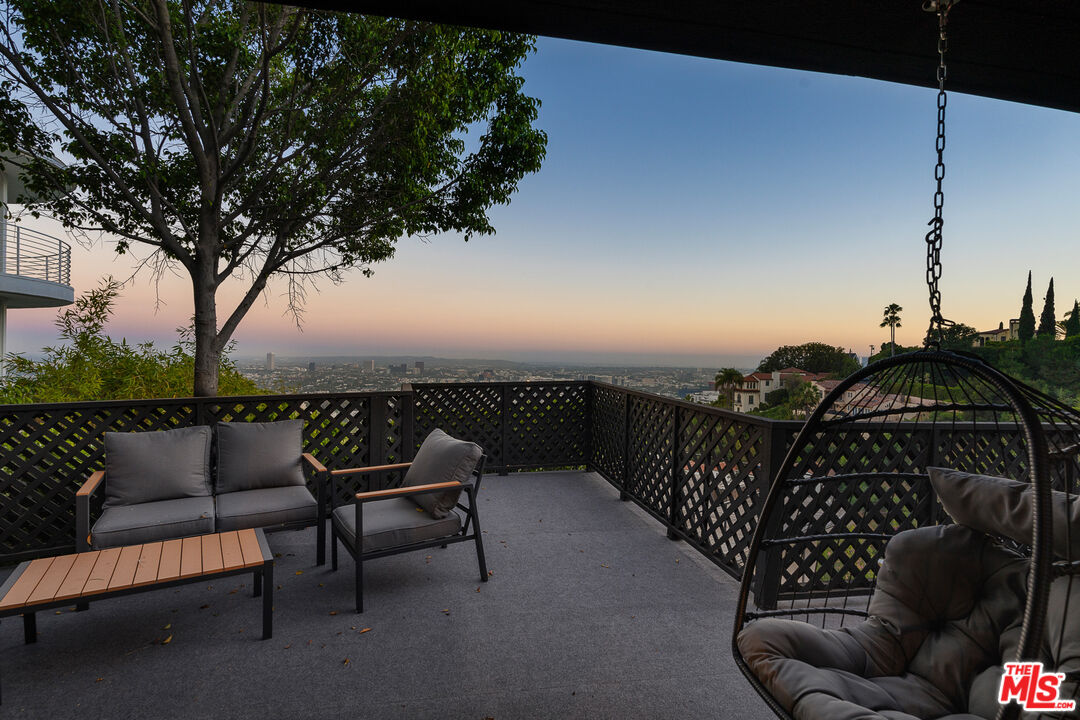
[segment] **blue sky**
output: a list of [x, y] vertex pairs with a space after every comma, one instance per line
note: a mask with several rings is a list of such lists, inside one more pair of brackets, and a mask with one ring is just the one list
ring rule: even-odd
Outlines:
[[[400, 240], [397, 255], [368, 280], [356, 271], [340, 287], [325, 283], [310, 296], [303, 332], [284, 313], [283, 287], [273, 287], [236, 334], [239, 354], [410, 354], [595, 362], [660, 362], [701, 366], [750, 364], [779, 345], [819, 340], [865, 353], [888, 335], [878, 327], [884, 305], [898, 301], [905, 309], [898, 342], [917, 344], [927, 326], [924, 235], [932, 210], [936, 91], [879, 82], [542, 38], [522, 70], [526, 92], [542, 100], [538, 125], [549, 134], [548, 157], [539, 173], [524, 180], [511, 204], [491, 211], [498, 234], [465, 242], [455, 236]], [[1055, 277], [1059, 317], [1080, 293], [1080, 115], [951, 93], [949, 97], [943, 291], [945, 316], [985, 329], [1017, 316], [1028, 269], [1033, 270], [1037, 312], [1050, 275]], [[150, 276], [136, 276], [110, 329], [116, 335], [172, 343], [173, 329], [190, 317], [190, 293], [183, 279], [167, 279], [159, 288], [164, 305], [154, 312]], [[107, 273], [130, 275], [130, 258], [115, 259], [107, 245], [76, 249], [72, 276], [78, 293]], [[52, 341], [52, 311], [12, 311], [9, 322], [9, 348], [31, 352]]]

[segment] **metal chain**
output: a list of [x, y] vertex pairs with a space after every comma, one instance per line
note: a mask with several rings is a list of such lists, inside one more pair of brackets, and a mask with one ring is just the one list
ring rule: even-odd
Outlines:
[[925, 342], [926, 347], [939, 347], [943, 339], [943, 327], [954, 324], [941, 315], [941, 293], [937, 285], [942, 273], [940, 257], [942, 242], [943, 214], [943, 183], [945, 168], [943, 156], [945, 147], [945, 115], [947, 98], [944, 85], [947, 73], [945, 58], [947, 50], [947, 39], [946, 30], [947, 14], [954, 0], [937, 0], [931, 7], [923, 5], [927, 10], [936, 9], [939, 29], [938, 46], [939, 64], [937, 70], [938, 91], [937, 100], [937, 135], [936, 142], [937, 160], [935, 168], [936, 191], [934, 195], [934, 216], [929, 222], [931, 229], [925, 236], [927, 247], [927, 261], [926, 280], [929, 292], [931, 318]]

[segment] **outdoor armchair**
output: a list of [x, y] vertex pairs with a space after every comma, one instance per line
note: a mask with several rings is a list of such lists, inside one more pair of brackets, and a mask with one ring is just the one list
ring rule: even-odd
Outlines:
[[[488, 579], [476, 501], [477, 494], [482, 478], [485, 457], [478, 445], [454, 439], [437, 428], [424, 440], [413, 462], [330, 471], [333, 479], [357, 475], [375, 475], [396, 470], [407, 470], [401, 487], [356, 493], [351, 504], [335, 507], [335, 493], [331, 491], [331, 543], [332, 569], [338, 569], [338, 541], [355, 560], [356, 612], [363, 613], [363, 565], [365, 561], [381, 557], [472, 540], [475, 544], [481, 581]], [[467, 499], [467, 504], [461, 504], [462, 495]]]

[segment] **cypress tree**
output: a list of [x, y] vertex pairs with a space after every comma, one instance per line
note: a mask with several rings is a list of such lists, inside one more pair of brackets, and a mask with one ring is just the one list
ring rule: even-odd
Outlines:
[[1051, 278], [1049, 284], [1037, 332], [1038, 336], [1051, 339], [1055, 339], [1057, 330], [1056, 319], [1056, 314], [1054, 304], [1054, 289], [1053, 278]]
[[1019, 320], [1018, 335], [1021, 342], [1025, 342], [1029, 340], [1034, 336], [1035, 328], [1035, 321], [1032, 304], [1031, 277], [1031, 272], [1029, 271], [1026, 290], [1023, 298], [1023, 302]]
[[1074, 300], [1074, 306], [1065, 325], [1065, 336], [1068, 337], [1080, 336], [1080, 301]]

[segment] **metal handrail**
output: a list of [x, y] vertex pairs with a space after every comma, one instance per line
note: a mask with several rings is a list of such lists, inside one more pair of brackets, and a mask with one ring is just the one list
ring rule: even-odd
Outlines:
[[0, 239], [0, 272], [10, 275], [38, 279], [70, 286], [71, 247], [67, 242], [41, 232], [27, 228], [15, 223], [7, 223]]

